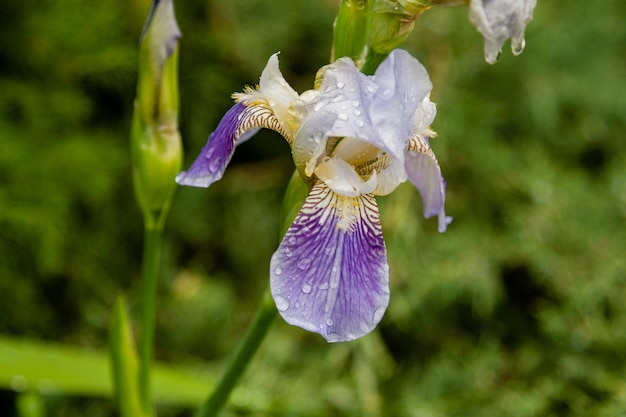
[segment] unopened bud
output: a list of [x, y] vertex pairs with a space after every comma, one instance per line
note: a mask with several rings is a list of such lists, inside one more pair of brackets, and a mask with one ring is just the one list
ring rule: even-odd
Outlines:
[[376, 0], [373, 6], [371, 24], [371, 46], [372, 50], [379, 54], [387, 54], [400, 45], [410, 34], [413, 29], [415, 20], [425, 11], [429, 9], [433, 4], [431, 0]]
[[175, 18], [172, 0], [155, 0], [153, 4], [142, 35], [139, 56], [138, 84], [131, 133], [133, 172], [136, 197], [147, 221], [157, 221], [162, 213], [167, 211], [175, 188], [175, 177], [181, 168], [182, 158], [182, 145], [178, 127], [179, 98], [178, 93], [178, 40], [181, 35]]

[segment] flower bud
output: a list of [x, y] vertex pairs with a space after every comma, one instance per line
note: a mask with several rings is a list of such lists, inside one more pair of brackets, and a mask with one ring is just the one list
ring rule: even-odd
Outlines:
[[373, 6], [371, 24], [371, 48], [375, 53], [387, 55], [407, 38], [413, 29], [415, 20], [425, 11], [429, 9], [433, 5], [431, 0], [376, 0]]
[[136, 197], [147, 221], [158, 221], [159, 215], [167, 211], [175, 188], [175, 177], [181, 168], [182, 158], [182, 145], [178, 127], [178, 111], [179, 107], [178, 86], [178, 40], [181, 35], [175, 18], [172, 0], [155, 0], [143, 31], [139, 54], [138, 83], [131, 134], [131, 140], [133, 175]]

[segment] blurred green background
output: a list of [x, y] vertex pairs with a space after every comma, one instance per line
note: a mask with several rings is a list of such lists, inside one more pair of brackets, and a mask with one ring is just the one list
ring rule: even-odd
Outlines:
[[[540, 0], [526, 33], [527, 50], [515, 58], [506, 45], [501, 62], [491, 67], [483, 61], [482, 38], [469, 21], [466, 7], [433, 9], [421, 16], [404, 47], [425, 64], [433, 81], [438, 114], [433, 127], [440, 136], [432, 142], [448, 183], [447, 212], [455, 218], [445, 235], [437, 233], [435, 220], [423, 221], [418, 193], [408, 183], [379, 201], [390, 260], [392, 295], [390, 306], [378, 330], [359, 342], [327, 345], [323, 339], [277, 320], [224, 416], [626, 416], [626, 145], [623, 138], [626, 127], [626, 5], [623, 1], [571, 2]], [[74, 0], [4, 2], [0, 16], [0, 334], [68, 344], [89, 350], [104, 350], [112, 305], [119, 292], [127, 293], [133, 315], [137, 307], [143, 221], [132, 196], [128, 139], [135, 87], [138, 38], [149, 7], [148, 0], [89, 2]], [[277, 134], [265, 131], [239, 148], [224, 179], [209, 189], [178, 189], [166, 228], [155, 352], [159, 362], [185, 365], [213, 377], [243, 333], [267, 284], [269, 259], [278, 242], [278, 215], [283, 191], [293, 169], [288, 147]], [[279, 50], [283, 75], [299, 92], [311, 88], [316, 69], [328, 62], [337, 0], [191, 0], [175, 2], [182, 34], [180, 63], [181, 127], [188, 166], [231, 103], [230, 94], [256, 82], [269, 56]], [[113, 401], [80, 396], [48, 396], [43, 401], [50, 416], [114, 416]], [[0, 389], [0, 416], [16, 415], [16, 394], [7, 387]], [[189, 416], [191, 409], [172, 405], [159, 408], [159, 416]]]

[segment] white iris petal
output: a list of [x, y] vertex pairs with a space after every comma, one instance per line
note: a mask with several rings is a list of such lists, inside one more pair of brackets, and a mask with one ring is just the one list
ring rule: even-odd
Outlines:
[[507, 39], [511, 38], [511, 49], [515, 55], [519, 55], [524, 49], [524, 38], [525, 26], [530, 22], [537, 0], [470, 0], [470, 18], [484, 38], [485, 44], [484, 48], [486, 61], [491, 64], [495, 63], [499, 58], [502, 46]]
[[319, 179], [323, 181], [331, 190], [340, 195], [348, 197], [356, 197], [360, 195], [372, 193], [376, 188], [378, 181], [375, 173], [366, 181], [355, 171], [354, 167], [342, 159], [337, 157], [326, 157], [316, 168], [315, 173]]

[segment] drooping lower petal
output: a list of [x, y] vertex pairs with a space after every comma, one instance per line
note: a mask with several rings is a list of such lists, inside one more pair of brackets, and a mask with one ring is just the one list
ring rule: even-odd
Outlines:
[[438, 231], [444, 233], [452, 218], [445, 215], [445, 183], [438, 162], [432, 150], [425, 140], [419, 137], [413, 137], [409, 143], [409, 147], [405, 156], [405, 169], [409, 179], [419, 191], [423, 201], [424, 211], [424, 216], [427, 218], [438, 215]]
[[202, 149], [199, 155], [187, 171], [181, 172], [176, 178], [176, 182], [181, 185], [205, 188], [222, 178], [223, 174], [235, 151], [236, 145], [247, 140], [257, 132], [259, 128], [268, 128], [276, 131], [284, 136], [284, 132], [271, 109], [264, 106], [247, 106], [240, 102], [234, 105], [223, 117], [216, 129], [209, 137], [207, 143]]
[[330, 342], [348, 341], [362, 336], [373, 330], [383, 316], [389, 301], [389, 270], [376, 199], [370, 194], [357, 197], [345, 197], [332, 192], [321, 180], [313, 188], [300, 212], [288, 230], [271, 261], [270, 272], [272, 293], [280, 314], [289, 323], [320, 334]]
[[246, 111], [246, 106], [238, 102], [224, 115], [214, 132], [209, 136], [207, 144], [203, 147], [199, 155], [187, 171], [181, 172], [176, 178], [176, 182], [181, 185], [200, 187], [208, 187], [213, 183], [221, 179], [226, 168], [231, 159], [235, 149], [237, 139], [241, 134], [239, 126], [240, 126], [242, 117]]

